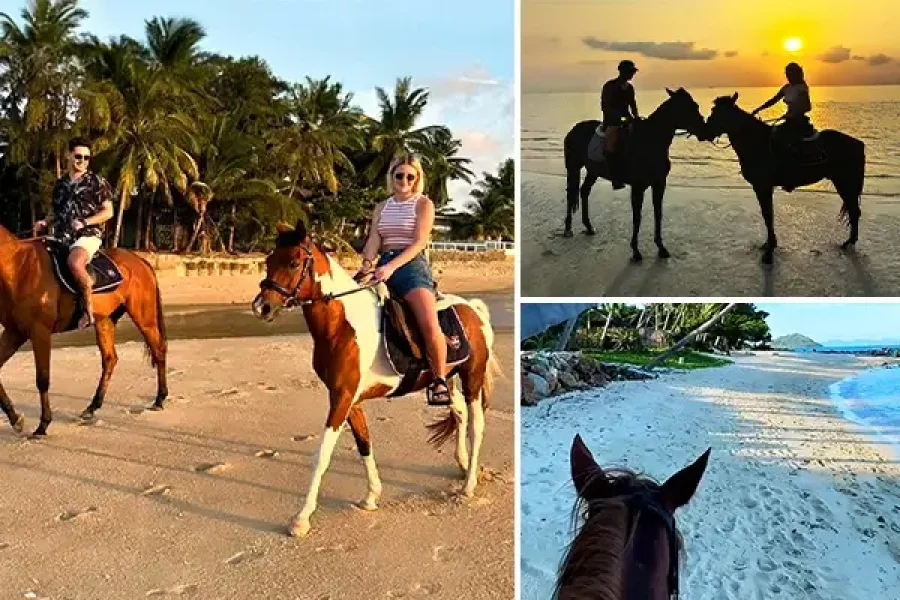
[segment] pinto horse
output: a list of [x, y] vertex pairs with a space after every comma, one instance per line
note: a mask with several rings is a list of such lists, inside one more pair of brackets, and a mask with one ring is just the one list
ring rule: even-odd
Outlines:
[[[698, 137], [703, 135], [705, 124], [698, 105], [687, 91], [681, 88], [676, 91], [666, 90], [669, 96], [648, 118], [634, 123], [632, 133], [626, 141], [624, 167], [624, 182], [631, 186], [631, 199], [633, 222], [631, 244], [633, 261], [638, 262], [643, 258], [638, 246], [638, 241], [645, 191], [651, 187], [654, 212], [654, 239], [660, 259], [671, 256], [662, 241], [662, 206], [667, 177], [671, 168], [669, 150], [677, 130], [682, 129]], [[600, 121], [590, 120], [577, 123], [566, 135], [564, 141], [564, 154], [567, 177], [567, 207], [564, 236], [572, 237], [572, 218], [579, 206], [579, 194], [582, 208], [582, 222], [588, 235], [596, 233], [589, 218], [588, 200], [592, 187], [599, 177], [610, 179], [608, 161], [597, 163], [589, 159], [588, 148]], [[586, 170], [585, 180], [581, 182], [582, 169]]]
[[773, 149], [773, 127], [765, 123], [737, 106], [738, 93], [716, 99], [707, 124], [707, 135], [711, 142], [719, 135], [726, 134], [739, 159], [742, 176], [752, 187], [757, 197], [767, 232], [766, 242], [760, 247], [763, 251], [762, 263], [771, 265], [777, 242], [774, 226], [774, 187], [781, 186], [789, 192], [798, 187], [810, 185], [824, 179], [831, 180], [843, 202], [840, 214], [845, 217], [850, 229], [849, 238], [840, 246], [844, 250], [858, 242], [858, 225], [861, 212], [860, 202], [864, 183], [866, 159], [864, 142], [836, 130], [822, 130], [819, 135], [827, 159], [817, 164], [797, 166], [787, 170], [783, 169], [783, 158]]
[[[359, 285], [320, 245], [312, 242], [301, 219], [294, 228], [279, 224], [276, 248], [266, 259], [267, 276], [251, 306], [255, 316], [271, 322], [282, 309], [300, 306], [314, 342], [312, 367], [328, 389], [330, 407], [304, 506], [289, 525], [289, 535], [303, 537], [310, 531], [310, 518], [316, 509], [321, 481], [329, 465], [336, 442], [345, 425], [349, 424], [366, 472], [368, 493], [358, 505], [365, 510], [377, 510], [382, 489], [362, 402], [368, 399], [383, 398], [397, 389], [401, 381], [389, 362], [380, 328], [382, 305], [381, 296]], [[494, 376], [499, 370], [492, 348], [493, 336], [487, 306], [481, 301], [446, 295], [438, 304], [439, 309], [454, 305], [471, 347], [470, 358], [459, 367], [458, 375], [451, 380], [452, 409], [444, 418], [431, 424], [431, 443], [438, 447], [457, 433], [456, 460], [465, 477], [463, 495], [473, 496], [477, 483], [480, 451], [485, 425], [484, 412], [489, 406]], [[421, 376], [415, 387], [416, 392], [431, 383], [432, 376]], [[471, 454], [467, 445], [467, 431], [471, 437]], [[458, 378], [462, 394], [455, 387]]]
[[[50, 255], [42, 239], [20, 240], [0, 225], [0, 324], [4, 328], [0, 340], [0, 369], [26, 341], [31, 340], [36, 370], [36, 384], [40, 395], [41, 411], [40, 424], [32, 435], [45, 436], [52, 418], [49, 398], [51, 341], [52, 334], [73, 329], [73, 316], [77, 308], [77, 298], [62, 287], [54, 273]], [[126, 312], [143, 335], [152, 364], [156, 367], [158, 388], [153, 408], [161, 409], [167, 396], [166, 369], [167, 341], [159, 289], [154, 271], [150, 264], [135, 254], [118, 248], [106, 253], [116, 265], [124, 279], [114, 291], [93, 294], [96, 339], [101, 353], [102, 374], [93, 398], [80, 417], [90, 419], [102, 406], [113, 371], [118, 359], [115, 348], [115, 325]], [[24, 429], [24, 416], [17, 412], [4, 388], [0, 385], [0, 405], [16, 432]]]
[[553, 598], [557, 600], [668, 600], [679, 596], [679, 560], [683, 545], [673, 513], [680, 507], [686, 505], [695, 492], [705, 471], [711, 449], [707, 449], [694, 463], [675, 474], [661, 485], [649, 478], [624, 469], [604, 471], [596, 462], [580, 436], [576, 434], [570, 453], [571, 477], [577, 493], [574, 513], [583, 517], [583, 524], [569, 548], [561, 564]]

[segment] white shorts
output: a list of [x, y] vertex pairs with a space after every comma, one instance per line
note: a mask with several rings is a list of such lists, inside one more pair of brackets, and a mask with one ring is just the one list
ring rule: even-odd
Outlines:
[[102, 239], [95, 236], [83, 236], [73, 243], [70, 247], [70, 251], [76, 248], [81, 248], [88, 252], [88, 261], [90, 261], [98, 251], [102, 245]]

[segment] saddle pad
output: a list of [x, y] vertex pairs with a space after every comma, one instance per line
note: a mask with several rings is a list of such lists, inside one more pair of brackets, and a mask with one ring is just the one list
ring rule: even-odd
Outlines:
[[[416, 377], [430, 368], [425, 358], [417, 358], [413, 350], [413, 346], [405, 333], [397, 328], [393, 320], [384, 309], [382, 315], [382, 332], [388, 359], [397, 375], [403, 376], [412, 371], [416, 372]], [[470, 344], [454, 305], [438, 311], [438, 318], [441, 329], [447, 341], [447, 365], [452, 368], [459, 365], [468, 360], [470, 353]], [[413, 343], [424, 350], [424, 344], [420, 342], [421, 335], [415, 330], [416, 339]]]
[[[89, 264], [88, 269], [94, 280], [92, 290], [95, 294], [114, 291], [121, 285], [123, 278], [117, 266], [101, 249], [96, 254]], [[67, 263], [68, 249], [58, 247], [48, 247], [48, 249], [57, 279], [66, 290], [73, 294], [80, 295], [80, 290], [71, 273]]]
[[601, 130], [602, 126], [599, 126], [589, 142], [588, 149], [588, 158], [590, 161], [599, 163], [605, 161], [606, 134]]

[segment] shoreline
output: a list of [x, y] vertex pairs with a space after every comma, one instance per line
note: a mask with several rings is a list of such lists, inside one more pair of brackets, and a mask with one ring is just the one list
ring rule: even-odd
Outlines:
[[734, 365], [665, 375], [650, 382], [616, 382], [604, 388], [563, 395], [522, 410], [522, 562], [523, 600], [545, 599], [555, 580], [555, 570], [565, 545], [570, 541], [569, 516], [574, 497], [568, 477], [567, 453], [575, 432], [581, 434], [601, 465], [628, 465], [663, 480], [695, 458], [708, 446], [713, 448], [709, 467], [693, 500], [676, 514], [687, 548], [681, 595], [702, 600], [775, 597], [858, 600], [889, 597], [900, 583], [900, 507], [900, 464], [872, 429], [847, 420], [830, 398], [829, 385], [878, 365], [878, 358], [792, 354], [734, 353]]

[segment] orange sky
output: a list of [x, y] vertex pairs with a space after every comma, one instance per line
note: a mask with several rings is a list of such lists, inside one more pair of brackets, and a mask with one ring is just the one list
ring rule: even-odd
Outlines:
[[[636, 62], [640, 70], [635, 83], [641, 87], [682, 86], [772, 86], [783, 83], [783, 66], [792, 59], [804, 66], [809, 83], [816, 85], [900, 84], [900, 0], [522, 0], [522, 86], [524, 91], [594, 91], [615, 74], [618, 61], [626, 57]], [[803, 42], [803, 48], [794, 54], [784, 50], [784, 39], [798, 36]]]

